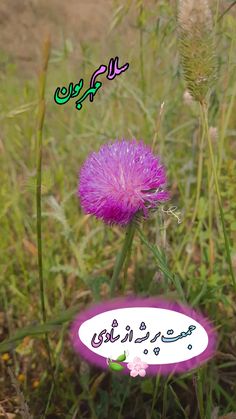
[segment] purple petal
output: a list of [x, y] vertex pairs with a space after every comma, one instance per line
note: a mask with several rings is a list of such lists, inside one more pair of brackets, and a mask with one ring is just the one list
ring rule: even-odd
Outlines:
[[[156, 204], [160, 201], [164, 201], [168, 199], [168, 192], [163, 190], [158, 192], [158, 188], [162, 190], [166, 182], [166, 176], [164, 167], [160, 163], [159, 157], [152, 154], [151, 148], [140, 142], [134, 140], [128, 141], [124, 140], [120, 141], [116, 140], [114, 143], [103, 145], [97, 153], [91, 153], [81, 168], [79, 181], [78, 192], [80, 197], [81, 205], [85, 213], [94, 215], [109, 224], [113, 223], [123, 225], [128, 224], [139, 210], [143, 209], [145, 217], [148, 215], [148, 211], [145, 207], [144, 203]], [[151, 194], [149, 190], [155, 190]]]

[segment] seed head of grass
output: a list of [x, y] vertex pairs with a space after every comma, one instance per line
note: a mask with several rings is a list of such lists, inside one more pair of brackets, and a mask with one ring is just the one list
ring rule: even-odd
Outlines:
[[214, 83], [216, 76], [216, 64], [215, 41], [213, 31], [213, 24], [211, 12], [207, 0], [179, 0], [178, 15], [178, 28], [179, 48], [184, 76], [188, 90], [192, 96], [196, 101], [203, 102], [207, 94]]

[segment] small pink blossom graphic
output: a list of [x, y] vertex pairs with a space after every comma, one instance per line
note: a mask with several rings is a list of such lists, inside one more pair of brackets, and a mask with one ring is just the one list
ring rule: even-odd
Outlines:
[[142, 360], [138, 357], [135, 357], [133, 361], [133, 362], [127, 364], [127, 367], [130, 371], [130, 376], [135, 377], [138, 375], [142, 377], [144, 377], [146, 374], [146, 369], [148, 368], [148, 364], [145, 363], [141, 361]]

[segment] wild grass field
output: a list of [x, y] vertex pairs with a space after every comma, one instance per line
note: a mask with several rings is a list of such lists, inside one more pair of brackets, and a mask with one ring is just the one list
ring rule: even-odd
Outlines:
[[[0, 122], [0, 221], [1, 229], [0, 252], [0, 418], [66, 418], [173, 419], [177, 418], [236, 419], [236, 253], [236, 188], [235, 184], [236, 126], [236, 19], [234, 2], [215, 0], [211, 2], [217, 70], [215, 80], [207, 93], [208, 121], [204, 120], [201, 104], [189, 97], [181, 63], [177, 15], [177, 2], [164, 0], [109, 1], [107, 21], [99, 20], [98, 37], [88, 38], [97, 14], [91, 11], [84, 26], [83, 40], [73, 38], [73, 27], [64, 37], [62, 24], [51, 34], [51, 48], [45, 36], [37, 34], [37, 46], [43, 51], [30, 70], [15, 59], [10, 45], [0, 43]], [[135, 294], [139, 296], [155, 296], [181, 302], [199, 311], [211, 321], [218, 335], [216, 354], [206, 363], [185, 373], [165, 376], [131, 378], [108, 370], [104, 371], [89, 364], [76, 354], [69, 339], [69, 327], [75, 315], [93, 303], [109, 299], [112, 274], [116, 258], [124, 242], [125, 228], [118, 225], [109, 226], [94, 217], [83, 212], [77, 193], [80, 167], [92, 151], [98, 151], [103, 144], [122, 138], [142, 140], [159, 156], [166, 167], [170, 200], [139, 223], [143, 238], [135, 231], [131, 251], [120, 273], [116, 296]], [[91, 75], [101, 64], [105, 64], [118, 55], [120, 65], [129, 62], [129, 69], [112, 80], [101, 77], [103, 83], [92, 103], [86, 99], [81, 110], [76, 110], [73, 101], [59, 107], [53, 99], [56, 88], [84, 78], [84, 86], [89, 86]], [[17, 41], [24, 29], [23, 25], [12, 29]], [[42, 142], [42, 177], [40, 181], [40, 138]], [[54, 3], [50, 10], [49, 20], [58, 6]], [[79, 1], [82, 15], [85, 2]], [[43, 71], [48, 55], [48, 70]], [[42, 258], [37, 254], [42, 245]], [[203, 8], [206, 1], [199, 1]]]

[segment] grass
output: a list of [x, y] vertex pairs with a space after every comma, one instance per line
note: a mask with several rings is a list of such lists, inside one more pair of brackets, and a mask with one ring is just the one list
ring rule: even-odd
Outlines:
[[[1, 66], [0, 117], [2, 129], [0, 139], [0, 214], [1, 232], [0, 255], [0, 313], [3, 318], [1, 352], [8, 355], [9, 359], [2, 358], [1, 367], [4, 382], [0, 381], [0, 394], [5, 412], [15, 412], [21, 406], [7, 366], [13, 371], [32, 417], [65, 418], [103, 418], [112, 416], [122, 418], [209, 418], [217, 407], [219, 416], [236, 411], [235, 296], [228, 264], [224, 238], [226, 233], [235, 271], [236, 248], [235, 199], [235, 109], [235, 56], [236, 24], [234, 16], [226, 12], [217, 23], [218, 79], [211, 96], [209, 110], [209, 125], [218, 127], [219, 137], [212, 145], [225, 221], [225, 231], [222, 230], [214, 182], [211, 191], [211, 223], [208, 210], [208, 147], [206, 138], [202, 152], [202, 168], [198, 156], [201, 139], [201, 126], [197, 105], [188, 106], [183, 101], [184, 84], [179, 63], [177, 48], [175, 9], [168, 1], [153, 2], [150, 8], [141, 2], [121, 8], [114, 14], [115, 22], [111, 20], [112, 30], [101, 55], [98, 41], [84, 49], [80, 61], [73, 65], [72, 53], [64, 50], [52, 52], [48, 68], [45, 95], [46, 109], [43, 133], [42, 168], [42, 233], [44, 277], [45, 323], [41, 324], [41, 305], [38, 275], [35, 190], [36, 182], [36, 122], [38, 109], [37, 79], [19, 79], [18, 72], [5, 57]], [[81, 362], [69, 344], [68, 327], [73, 316], [88, 304], [109, 295], [109, 288], [116, 256], [124, 242], [124, 231], [117, 227], [107, 228], [100, 222], [83, 214], [76, 195], [79, 168], [89, 153], [111, 139], [122, 137], [144, 139], [160, 155], [167, 168], [171, 201], [182, 214], [183, 220], [179, 225], [175, 217], [160, 211], [151, 217], [134, 236], [129, 262], [125, 269], [126, 280], [124, 291], [132, 290], [139, 295], [155, 295], [183, 301], [199, 310], [212, 320], [218, 332], [218, 350], [213, 359], [199, 369], [181, 375], [133, 380], [100, 370]], [[101, 64], [107, 64], [114, 55], [119, 55], [121, 64], [129, 62], [129, 69], [112, 81], [105, 81], [92, 102], [86, 100], [81, 111], [75, 110], [73, 101], [58, 107], [52, 99], [56, 88], [83, 77], [86, 87], [94, 70]], [[52, 381], [43, 337], [46, 332], [49, 339], [54, 361], [55, 386]], [[123, 32], [128, 18], [133, 19], [133, 36], [124, 43], [125, 36]], [[24, 374], [24, 382], [19, 381], [19, 374]], [[159, 281], [154, 280], [155, 273], [159, 273]]]

